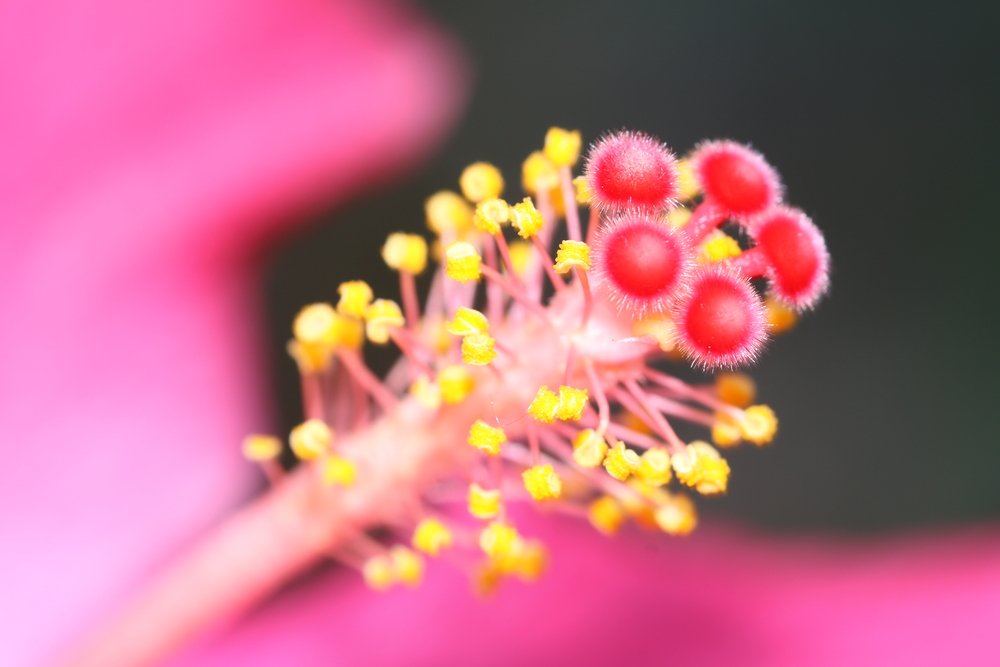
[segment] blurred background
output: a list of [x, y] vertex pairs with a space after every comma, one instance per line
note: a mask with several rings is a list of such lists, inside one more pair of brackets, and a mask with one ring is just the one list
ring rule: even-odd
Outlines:
[[[638, 2], [587, 3], [563, 1], [486, 3], [436, 0], [418, 3], [462, 40], [473, 64], [476, 86], [465, 118], [434, 160], [405, 182], [394, 182], [316, 219], [311, 229], [281, 249], [269, 268], [266, 290], [275, 396], [286, 432], [301, 419], [298, 378], [284, 350], [294, 313], [305, 303], [333, 300], [340, 281], [363, 278], [380, 294], [397, 298], [398, 284], [377, 253], [389, 232], [424, 230], [423, 200], [438, 189], [456, 189], [461, 168], [476, 160], [492, 161], [506, 173], [509, 199], [520, 197], [520, 165], [552, 125], [581, 130], [587, 143], [607, 130], [626, 128], [654, 133], [681, 154], [705, 138], [729, 138], [754, 145], [781, 171], [789, 203], [804, 209], [825, 233], [833, 261], [832, 289], [817, 311], [804, 317], [795, 331], [774, 341], [752, 372], [762, 401], [775, 408], [782, 423], [775, 446], [762, 451], [743, 447], [729, 455], [734, 472], [728, 497], [699, 503], [704, 515], [733, 517], [766, 529], [874, 531], [1000, 519], [1000, 381], [996, 323], [1000, 205], [1000, 132], [997, 128], [1000, 50], [987, 3], [912, 4], [903, 10], [859, 2], [813, 3]], [[393, 355], [371, 355], [375, 366], [385, 368]]]

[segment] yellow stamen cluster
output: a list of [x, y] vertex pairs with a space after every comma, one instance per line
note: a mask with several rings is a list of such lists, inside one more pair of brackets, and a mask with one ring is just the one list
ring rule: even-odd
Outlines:
[[433, 557], [437, 557], [441, 551], [451, 547], [453, 543], [453, 537], [451, 531], [439, 520], [432, 518], [423, 519], [417, 526], [412, 537], [412, 543], [414, 548]]
[[443, 190], [428, 198], [425, 203], [425, 210], [428, 228], [439, 235], [447, 237], [463, 236], [472, 226], [473, 210], [465, 199], [455, 192]]
[[544, 148], [544, 153], [555, 166], [574, 166], [579, 158], [582, 142], [581, 134], [578, 130], [570, 131], [556, 127], [551, 127], [546, 134]]
[[422, 579], [424, 568], [423, 559], [416, 553], [402, 545], [395, 545], [387, 553], [374, 556], [365, 561], [362, 568], [362, 574], [367, 585], [377, 591], [385, 591], [397, 583], [401, 583], [411, 588], [417, 586]]
[[336, 308], [339, 313], [360, 319], [364, 318], [367, 307], [372, 301], [374, 296], [371, 288], [364, 280], [342, 282], [338, 287], [337, 291], [340, 297]]
[[493, 427], [478, 419], [472, 426], [467, 441], [469, 444], [490, 455], [497, 455], [500, 451], [500, 447], [507, 439], [506, 435], [502, 428]]
[[529, 155], [522, 165], [522, 184], [524, 191], [531, 195], [535, 195], [539, 191], [547, 192], [559, 186], [559, 178], [556, 166], [542, 151], [535, 151]]
[[697, 513], [694, 503], [687, 495], [678, 493], [668, 495], [657, 508], [654, 516], [657, 526], [666, 533], [675, 536], [682, 536], [690, 534], [697, 525]]
[[391, 560], [387, 555], [378, 555], [370, 558], [365, 561], [362, 568], [362, 575], [367, 585], [374, 590], [379, 591], [384, 591], [388, 589], [395, 583], [396, 579]]
[[699, 259], [703, 263], [719, 262], [730, 258], [739, 256], [742, 252], [736, 239], [717, 229], [712, 231], [701, 245]]
[[577, 389], [565, 386], [560, 386], [560, 391], [558, 395], [553, 392], [546, 386], [541, 386], [526, 412], [542, 423], [551, 423], [557, 418], [564, 421], [575, 421], [579, 420], [588, 401], [588, 392], [584, 389]]
[[773, 410], [766, 405], [754, 405], [744, 410], [744, 416], [739, 425], [744, 439], [759, 446], [769, 444], [773, 439], [777, 430], [778, 422]]
[[671, 466], [671, 458], [668, 452], [663, 447], [653, 447], [644, 452], [640, 459], [640, 466], [635, 475], [643, 482], [654, 487], [662, 486], [668, 483], [672, 477]]
[[389, 235], [381, 251], [383, 259], [392, 270], [405, 271], [418, 276], [426, 268], [428, 249], [426, 240], [421, 236], [416, 234], [394, 233]]
[[535, 501], [541, 501], [559, 498], [562, 492], [562, 482], [551, 465], [544, 464], [530, 468], [522, 473], [525, 488]]
[[757, 390], [755, 381], [748, 374], [737, 372], [723, 372], [717, 374], [715, 378], [715, 392], [719, 399], [728, 404], [741, 408], [745, 408], [752, 404], [756, 396]]
[[502, 199], [498, 198], [494, 198], [481, 202], [477, 206], [474, 218], [474, 224], [477, 229], [491, 235], [495, 235], [501, 233], [501, 227], [509, 222], [510, 217], [508, 204]]
[[490, 557], [477, 573], [477, 588], [481, 594], [488, 594], [494, 591], [504, 576], [514, 575], [525, 582], [529, 583], [537, 580], [547, 567], [547, 553], [543, 545], [535, 540], [524, 540], [518, 536], [513, 542], [507, 553], [499, 557]]
[[591, 503], [588, 508], [588, 517], [591, 523], [597, 530], [606, 535], [613, 535], [617, 533], [626, 516], [620, 504], [612, 495], [602, 495]]
[[561, 242], [556, 257], [554, 267], [557, 273], [563, 274], [569, 272], [572, 268], [576, 267], [582, 270], [589, 270], [591, 265], [590, 258], [590, 247], [585, 243], [576, 241], [566, 240]]
[[591, 200], [591, 191], [586, 177], [582, 176], [579, 176], [573, 179], [573, 183], [576, 194], [576, 200], [578, 204], [589, 205]]
[[406, 323], [398, 304], [392, 300], [382, 299], [376, 299], [365, 311], [366, 323], [366, 331], [368, 339], [377, 344], [386, 344], [390, 339], [389, 328], [394, 327], [402, 327]]
[[353, 485], [356, 477], [356, 469], [354, 463], [344, 458], [334, 455], [330, 455], [325, 458], [322, 467], [322, 480], [325, 486], [338, 486], [349, 487]]
[[502, 194], [504, 186], [504, 180], [499, 170], [491, 164], [484, 162], [477, 162], [466, 167], [459, 179], [460, 188], [465, 198], [474, 203], [478, 203], [490, 199], [497, 198]]
[[638, 454], [634, 451], [625, 447], [624, 443], [619, 441], [615, 446], [610, 449], [604, 459], [603, 464], [608, 473], [613, 477], [621, 481], [625, 481], [632, 474], [638, 471], [641, 465], [641, 460]]
[[530, 197], [526, 197], [522, 202], [517, 204], [510, 208], [510, 215], [511, 223], [518, 231], [519, 236], [524, 239], [528, 239], [535, 235], [544, 227], [545, 221], [541, 214], [535, 207]]
[[475, 382], [468, 370], [460, 365], [448, 365], [438, 373], [437, 382], [440, 389], [441, 398], [445, 404], [459, 404], [475, 389]]
[[501, 493], [499, 489], [486, 490], [475, 483], [471, 483], [469, 488], [468, 499], [468, 509], [471, 515], [480, 519], [490, 519], [495, 518], [499, 514], [501, 506]]
[[489, 328], [489, 323], [486, 317], [480, 311], [465, 307], [460, 307], [456, 310], [454, 319], [447, 324], [447, 331], [453, 335], [464, 336], [480, 333], [485, 333]]
[[473, 245], [464, 241], [456, 241], [448, 246], [445, 250], [445, 270], [448, 277], [459, 282], [478, 281], [481, 274], [481, 257]]
[[331, 429], [322, 421], [318, 419], [310, 419], [292, 429], [289, 440], [290, 446], [294, 454], [300, 459], [305, 461], [316, 460], [328, 453], [333, 442], [334, 435]]
[[290, 344], [289, 349], [303, 371], [314, 373], [325, 370], [333, 353], [340, 347], [357, 349], [363, 341], [361, 322], [354, 318], [339, 315], [329, 303], [319, 303], [304, 307], [296, 316], [293, 326], [293, 334], [295, 338]]
[[252, 461], [265, 461], [272, 460], [278, 457], [282, 448], [281, 440], [275, 437], [267, 435], [253, 434], [245, 438], [242, 444], [242, 452], [245, 458]]
[[711, 445], [702, 441], [694, 441], [682, 451], [673, 455], [671, 461], [674, 471], [681, 482], [695, 489], [703, 495], [716, 495], [726, 492], [730, 470], [728, 464]]
[[461, 347], [463, 362], [472, 365], [483, 366], [488, 364], [498, 356], [494, 348], [495, 344], [495, 340], [489, 335], [481, 333], [474, 333], [464, 337]]
[[583, 429], [573, 438], [573, 457], [575, 462], [582, 467], [595, 468], [603, 462], [608, 449], [608, 445], [605, 439], [597, 434], [593, 429]]
[[520, 537], [514, 527], [499, 521], [492, 521], [480, 532], [479, 544], [484, 553], [494, 559], [500, 559], [510, 554], [515, 547], [519, 546]]
[[767, 320], [770, 332], [775, 335], [787, 332], [793, 328], [797, 322], [798, 314], [792, 309], [773, 296], [769, 296], [765, 301]]
[[431, 410], [435, 410], [440, 407], [442, 400], [442, 392], [439, 384], [430, 380], [427, 376], [421, 375], [412, 383], [409, 389], [411, 395], [413, 395], [421, 405]]
[[711, 430], [711, 436], [714, 443], [721, 447], [733, 447], [741, 443], [743, 438], [742, 431], [738, 423], [732, 419], [730, 415], [720, 412], [715, 415], [716, 420], [713, 424]]

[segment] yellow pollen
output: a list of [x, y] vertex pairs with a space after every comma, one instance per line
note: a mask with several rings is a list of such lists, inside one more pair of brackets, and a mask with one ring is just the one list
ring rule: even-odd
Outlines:
[[459, 182], [461, 190], [466, 199], [474, 203], [478, 203], [488, 199], [498, 198], [502, 193], [504, 186], [504, 180], [499, 170], [491, 164], [484, 162], [475, 162], [464, 169], [460, 177]]
[[507, 203], [503, 199], [495, 198], [484, 201], [477, 205], [474, 220], [474, 224], [477, 229], [491, 235], [495, 235], [501, 233], [501, 227], [509, 222], [509, 208]]
[[736, 239], [717, 229], [711, 232], [702, 244], [700, 249], [699, 260], [703, 263], [708, 263], [719, 262], [731, 258], [739, 256], [742, 252]]
[[521, 203], [517, 204], [510, 209], [511, 223], [518, 231], [519, 236], [524, 239], [528, 239], [535, 235], [541, 230], [545, 223], [544, 219], [541, 214], [535, 207], [530, 197], [526, 197]]
[[454, 319], [447, 324], [447, 331], [453, 335], [462, 336], [466, 336], [471, 334], [484, 333], [489, 329], [489, 323], [484, 314], [477, 310], [465, 307], [460, 307], [456, 310]]
[[753, 403], [756, 396], [757, 390], [754, 380], [748, 374], [737, 372], [722, 372], [715, 375], [715, 388], [716, 394], [721, 401], [740, 408], [745, 408]]
[[690, 219], [692, 215], [692, 211], [688, 208], [682, 206], [670, 210], [667, 214], [667, 221], [672, 227], [679, 228], [684, 227]]
[[277, 458], [281, 451], [282, 447], [281, 441], [276, 437], [268, 435], [253, 434], [246, 437], [242, 444], [242, 453], [248, 460], [261, 462]]
[[428, 228], [439, 235], [453, 236], [461, 236], [472, 227], [473, 210], [465, 199], [458, 194], [448, 190], [442, 190], [432, 196], [425, 201], [425, 210]]
[[670, 456], [666, 449], [659, 447], [654, 447], [647, 450], [640, 458], [641, 463], [636, 475], [639, 479], [650, 486], [657, 487], [667, 484], [672, 477]]
[[583, 411], [588, 402], [588, 390], [584, 389], [578, 389], [566, 386], [560, 386], [558, 405], [556, 412], [556, 416], [561, 420], [566, 421], [578, 421], [582, 416]]
[[426, 240], [421, 236], [416, 234], [394, 233], [388, 236], [386, 242], [381, 251], [383, 259], [392, 270], [405, 271], [417, 276], [424, 271], [427, 261], [428, 248]]
[[578, 465], [588, 468], [595, 468], [602, 463], [608, 450], [608, 445], [604, 438], [599, 436], [593, 429], [586, 429], [579, 432], [573, 439], [573, 458]]
[[557, 168], [547, 156], [541, 151], [535, 151], [529, 155], [522, 165], [522, 184], [524, 191], [531, 195], [535, 195], [538, 191], [548, 191], [559, 186], [559, 178]]
[[772, 296], [768, 296], [765, 301], [765, 305], [770, 333], [775, 335], [787, 332], [792, 329], [796, 325], [798, 318], [797, 313], [779, 300]]
[[459, 282], [477, 281], [481, 274], [481, 258], [475, 247], [466, 241], [456, 241], [448, 246], [445, 250], [445, 263], [446, 275], [450, 278]]
[[342, 282], [338, 287], [337, 291], [340, 296], [337, 306], [337, 310], [340, 314], [352, 316], [359, 319], [363, 319], [367, 308], [373, 298], [373, 293], [369, 285], [364, 280]]
[[776, 433], [778, 422], [773, 410], [765, 405], [755, 405], [745, 409], [744, 416], [739, 425], [744, 438], [748, 441], [760, 446], [768, 444], [772, 441]]
[[519, 547], [521, 540], [515, 528], [509, 525], [496, 521], [492, 521], [480, 532], [479, 544], [484, 553], [494, 559], [502, 559]]
[[363, 341], [362, 326], [358, 320], [352, 317], [339, 315], [329, 304], [319, 303], [304, 307], [296, 317], [293, 327], [294, 339], [289, 345], [289, 351], [305, 372], [320, 372], [328, 367], [330, 358], [337, 347], [359, 348]]
[[733, 447], [741, 443], [743, 438], [742, 431], [739, 426], [728, 414], [722, 413], [716, 413], [715, 416], [716, 421], [712, 424], [711, 435], [714, 444], [719, 446], [728, 448]]
[[667, 352], [675, 349], [677, 336], [676, 328], [672, 320], [666, 314], [658, 313], [652, 313], [641, 319], [637, 320], [633, 323], [632, 334], [637, 337], [648, 336], [656, 340], [661, 350]]
[[471, 515], [479, 519], [490, 519], [494, 518], [499, 514], [501, 506], [501, 493], [499, 489], [494, 489], [490, 490], [484, 489], [475, 483], [471, 483], [469, 488], [468, 499], [468, 508]]
[[638, 471], [641, 465], [640, 457], [632, 450], [625, 447], [624, 443], [619, 441], [616, 445], [609, 450], [603, 462], [603, 464], [609, 474], [619, 480], [624, 481], [633, 473]]
[[472, 365], [483, 366], [488, 364], [498, 356], [494, 349], [495, 341], [492, 337], [486, 334], [478, 333], [467, 335], [463, 340], [461, 348], [463, 362]]
[[698, 521], [695, 505], [691, 499], [685, 494], [672, 494], [657, 508], [654, 516], [657, 526], [666, 533], [675, 536], [682, 536], [690, 534], [696, 526]]
[[310, 419], [292, 429], [289, 440], [292, 451], [299, 459], [307, 461], [317, 459], [328, 453], [333, 441], [333, 432], [324, 422], [318, 419]]
[[420, 555], [402, 545], [395, 545], [389, 549], [389, 557], [394, 576], [398, 581], [411, 588], [416, 587], [422, 580], [424, 569], [424, 562]]
[[437, 557], [441, 551], [451, 547], [453, 543], [453, 535], [446, 525], [434, 518], [423, 519], [417, 526], [412, 537], [412, 543], [414, 548], [433, 557]]
[[502, 568], [506, 571], [510, 571], [523, 581], [530, 583], [537, 580], [544, 572], [547, 567], [548, 557], [546, 549], [540, 541], [519, 539], [515, 543], [511, 553], [503, 560], [508, 561], [513, 560], [513, 563], [505, 562]]
[[562, 482], [551, 465], [545, 464], [532, 467], [522, 473], [525, 487], [534, 500], [541, 501], [559, 498], [562, 491]]
[[397, 303], [391, 300], [383, 299], [376, 299], [366, 310], [366, 332], [369, 340], [377, 344], [385, 344], [390, 340], [389, 327], [402, 327], [406, 322]]
[[671, 461], [675, 472], [679, 481], [695, 489], [703, 495], [715, 495], [726, 492], [730, 470], [728, 463], [720, 456], [717, 450], [707, 443], [702, 441], [694, 441], [686, 447], [683, 451], [673, 455]]
[[527, 409], [527, 413], [531, 415], [537, 420], [544, 423], [552, 423], [556, 417], [560, 402], [559, 396], [550, 390], [546, 386], [542, 386], [538, 391], [534, 399]]
[[522, 240], [515, 240], [509, 244], [509, 251], [512, 265], [515, 272], [518, 277], [523, 277], [534, 255], [534, 248], [532, 244]]
[[441, 370], [438, 375], [437, 382], [440, 388], [441, 398], [445, 404], [459, 404], [475, 389], [475, 382], [468, 370], [460, 365], [450, 365]]
[[432, 382], [426, 375], [421, 375], [412, 383], [409, 389], [410, 393], [414, 396], [421, 405], [431, 410], [435, 410], [440, 407], [442, 400], [442, 393], [441, 388], [438, 383]]
[[574, 267], [578, 267], [583, 270], [589, 270], [591, 265], [590, 260], [590, 247], [585, 243], [576, 241], [566, 240], [561, 242], [556, 257], [554, 267], [557, 273], [563, 274], [568, 272]]
[[377, 591], [384, 591], [391, 587], [396, 581], [393, 564], [388, 555], [378, 555], [370, 558], [365, 561], [362, 568], [362, 575], [367, 585], [371, 588]]
[[694, 173], [690, 160], [683, 158], [677, 161], [678, 181], [681, 196], [685, 199], [692, 199], [700, 194], [700, 189], [696, 179]]
[[578, 130], [570, 131], [556, 127], [551, 127], [546, 134], [544, 148], [544, 153], [555, 166], [574, 166], [579, 158], [582, 142], [581, 134]]
[[331, 305], [326, 303], [318, 303], [304, 307], [295, 318], [293, 325], [293, 334], [298, 342], [308, 345], [323, 344], [332, 345], [333, 331], [338, 318], [337, 314]]
[[502, 428], [493, 427], [478, 419], [472, 426], [467, 440], [469, 444], [488, 454], [493, 455], [499, 454], [500, 447], [507, 439], [505, 433]]
[[573, 183], [576, 194], [576, 199], [578, 204], [589, 204], [591, 200], [591, 192], [586, 177], [582, 176], [579, 176], [573, 179]]
[[588, 510], [588, 517], [592, 525], [603, 534], [610, 536], [616, 534], [626, 517], [622, 507], [614, 497], [609, 495], [602, 495], [590, 504]]
[[328, 455], [323, 462], [322, 471], [322, 480], [325, 486], [338, 486], [349, 487], [353, 485], [356, 477], [356, 469], [354, 464], [350, 461], [344, 458], [334, 455]]

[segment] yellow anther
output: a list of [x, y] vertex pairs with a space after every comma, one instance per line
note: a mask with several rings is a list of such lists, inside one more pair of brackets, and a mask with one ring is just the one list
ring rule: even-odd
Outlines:
[[455, 192], [444, 190], [433, 195], [425, 201], [425, 209], [428, 228], [439, 235], [450, 236], [460, 236], [472, 227], [473, 210], [465, 199]]
[[654, 487], [662, 486], [668, 483], [672, 477], [670, 456], [666, 449], [659, 447], [654, 447], [647, 450], [640, 458], [641, 463], [636, 475], [642, 482]]
[[692, 166], [690, 162], [687, 158], [683, 158], [677, 161], [678, 183], [681, 196], [685, 199], [692, 199], [700, 194], [700, 189], [694, 174]]
[[559, 498], [562, 492], [562, 481], [551, 465], [546, 464], [535, 466], [526, 470], [522, 474], [525, 487], [534, 500], [541, 501]]
[[332, 345], [334, 329], [339, 316], [330, 304], [324, 303], [318, 303], [306, 306], [297, 314], [293, 324], [293, 333], [297, 341], [306, 345]]
[[405, 271], [418, 276], [426, 268], [428, 249], [427, 243], [423, 236], [416, 234], [394, 233], [389, 235], [381, 251], [383, 259], [392, 270]]
[[579, 158], [582, 142], [581, 134], [578, 130], [570, 131], [556, 127], [551, 127], [546, 134], [544, 148], [545, 155], [557, 166], [574, 166]]
[[349, 487], [353, 485], [356, 477], [356, 469], [354, 463], [344, 458], [334, 455], [329, 455], [324, 460], [322, 466], [322, 481], [325, 486], [340, 486]]
[[437, 383], [440, 387], [441, 397], [445, 404], [459, 404], [475, 389], [475, 382], [468, 370], [460, 365], [450, 365], [440, 371], [437, 378]]
[[576, 241], [566, 240], [561, 242], [556, 257], [554, 267], [557, 273], [563, 274], [569, 272], [572, 268], [577, 267], [583, 270], [589, 270], [591, 265], [590, 260], [590, 247], [585, 243]]
[[742, 419], [739, 424], [744, 439], [759, 446], [768, 444], [772, 441], [777, 430], [778, 421], [772, 409], [765, 405], [755, 405], [747, 408]]
[[442, 400], [442, 393], [441, 388], [438, 383], [431, 381], [426, 375], [421, 375], [412, 383], [409, 389], [410, 393], [414, 396], [421, 405], [431, 410], [435, 410], [440, 407]]
[[773, 296], [770, 296], [765, 299], [765, 305], [770, 333], [777, 335], [786, 332], [794, 327], [798, 319], [798, 314]]
[[641, 482], [636, 485], [636, 480], [633, 478], [627, 483], [639, 493], [632, 493], [622, 494], [619, 498], [623, 508], [627, 513], [640, 527], [650, 530], [656, 530], [658, 527], [655, 520], [655, 510], [645, 498], [644, 487]]
[[619, 480], [624, 481], [633, 473], [639, 470], [641, 463], [640, 458], [636, 452], [625, 447], [624, 443], [619, 441], [616, 445], [609, 450], [603, 462], [603, 464], [609, 474]]
[[590, 504], [588, 510], [588, 517], [591, 523], [597, 530], [606, 535], [613, 535], [617, 533], [626, 516], [621, 506], [613, 496], [603, 495]]
[[651, 313], [640, 319], [634, 321], [632, 328], [632, 335], [638, 337], [649, 337], [655, 340], [662, 351], [668, 352], [676, 348], [677, 331], [674, 323], [666, 314], [658, 313]]
[[389, 557], [395, 579], [407, 586], [412, 588], [417, 586], [421, 581], [424, 573], [424, 562], [420, 555], [403, 545], [395, 545], [389, 549]]
[[552, 423], [556, 417], [560, 402], [560, 398], [556, 393], [549, 390], [547, 386], [542, 386], [538, 391], [534, 399], [527, 409], [527, 413], [531, 415], [537, 420], [544, 423]]
[[329, 304], [319, 303], [304, 307], [297, 315], [293, 325], [293, 333], [295, 338], [289, 346], [289, 351], [305, 372], [317, 372], [327, 369], [331, 356], [337, 347], [358, 348], [363, 341], [361, 323], [354, 318], [340, 315]]
[[390, 327], [401, 327], [405, 325], [405, 320], [397, 303], [391, 300], [377, 299], [365, 311], [366, 323], [366, 332], [369, 340], [377, 344], [385, 344], [390, 340], [389, 331]]
[[377, 591], [384, 591], [391, 587], [396, 581], [396, 577], [392, 561], [388, 555], [378, 555], [369, 558], [365, 561], [362, 567], [362, 575], [367, 585], [371, 588]]
[[679, 481], [695, 489], [704, 495], [717, 495], [726, 491], [730, 472], [729, 464], [721, 457], [716, 449], [704, 441], [694, 441], [682, 451], [673, 455], [671, 460], [673, 468]]
[[477, 229], [491, 235], [499, 234], [501, 231], [501, 227], [509, 222], [509, 208], [507, 203], [503, 199], [493, 198], [482, 202], [477, 205], [474, 220], [474, 224]]
[[559, 186], [559, 177], [557, 168], [543, 151], [535, 151], [529, 155], [522, 165], [522, 184], [524, 191], [531, 195], [535, 195], [538, 191], [548, 191]]
[[359, 319], [363, 319], [368, 305], [372, 302], [373, 296], [372, 290], [366, 282], [358, 280], [341, 283], [338, 287], [337, 291], [340, 296], [337, 306], [337, 310], [340, 314], [352, 316]]
[[445, 250], [445, 263], [446, 275], [450, 278], [459, 282], [477, 281], [481, 274], [481, 257], [473, 245], [464, 241], [456, 241], [448, 246]]
[[588, 402], [588, 390], [584, 389], [578, 389], [567, 386], [560, 386], [559, 397], [559, 401], [556, 413], [557, 418], [564, 421], [578, 421], [582, 416], [583, 411]]
[[310, 419], [292, 429], [289, 440], [292, 451], [300, 460], [315, 460], [327, 454], [333, 442], [334, 435], [330, 428], [322, 421], [318, 419]]
[[530, 583], [537, 580], [544, 572], [547, 567], [548, 559], [547, 551], [542, 543], [537, 540], [529, 540], [517, 539], [511, 552], [504, 560], [502, 569], [514, 574], [523, 581]]
[[448, 328], [449, 323], [444, 318], [432, 316], [424, 319], [425, 331], [424, 337], [427, 341], [438, 354], [444, 354], [451, 349], [453, 340]]
[[488, 454], [493, 455], [499, 454], [501, 444], [507, 441], [506, 435], [502, 428], [493, 427], [481, 420], [477, 420], [472, 426], [467, 440], [469, 444]]
[[492, 521], [480, 532], [479, 543], [482, 550], [490, 557], [497, 560], [504, 558], [515, 549], [520, 547], [521, 540], [515, 528], [507, 524], [496, 521]]
[[495, 344], [495, 340], [487, 334], [475, 333], [464, 337], [461, 348], [463, 362], [472, 365], [483, 366], [488, 364], [498, 356], [494, 348]]
[[501, 506], [501, 493], [499, 489], [486, 490], [475, 483], [471, 483], [469, 488], [468, 499], [468, 508], [471, 515], [480, 519], [490, 519], [494, 518], [499, 514]]
[[671, 210], [667, 213], [667, 222], [673, 227], [680, 228], [686, 225], [692, 216], [692, 211], [685, 207], [678, 207]]
[[453, 535], [446, 525], [434, 518], [423, 519], [417, 526], [412, 537], [412, 543], [414, 548], [433, 557], [437, 557], [441, 551], [451, 547], [453, 543]]
[[598, 435], [594, 429], [586, 429], [579, 432], [573, 439], [573, 459], [580, 467], [595, 468], [602, 463], [608, 450], [608, 445], [604, 438]]
[[242, 447], [242, 452], [245, 458], [252, 461], [265, 461], [272, 460], [278, 457], [282, 448], [282, 444], [279, 438], [268, 435], [253, 434], [248, 436], [243, 440]]
[[518, 277], [523, 277], [534, 255], [535, 249], [531, 243], [521, 240], [515, 240], [509, 244], [509, 251], [512, 265], [515, 272]]
[[454, 319], [447, 324], [447, 331], [452, 334], [459, 336], [465, 336], [477, 333], [485, 333], [489, 328], [489, 323], [486, 317], [480, 311], [465, 307], [460, 307], [456, 310]]
[[476, 162], [465, 168], [460, 177], [459, 182], [461, 190], [466, 199], [474, 203], [478, 203], [488, 199], [497, 198], [502, 194], [504, 186], [504, 180], [499, 170], [491, 164], [484, 162]]
[[745, 408], [754, 402], [757, 391], [756, 383], [749, 375], [739, 372], [721, 372], [715, 376], [715, 388], [716, 394], [721, 401], [740, 408]]
[[660, 504], [654, 515], [657, 526], [666, 533], [676, 536], [682, 536], [690, 534], [696, 526], [698, 521], [696, 507], [692, 500], [685, 494], [670, 494], [668, 498]]
[[717, 229], [712, 231], [701, 245], [700, 249], [699, 260], [703, 263], [719, 262], [730, 258], [739, 256], [742, 252], [737, 240], [720, 230]]
[[541, 214], [535, 207], [530, 197], [526, 197], [522, 202], [513, 206], [510, 210], [511, 222], [514, 227], [518, 229], [518, 234], [524, 239], [528, 239], [535, 235], [541, 230], [545, 223], [544, 219]]
[[576, 199], [578, 204], [589, 204], [591, 200], [591, 191], [586, 177], [582, 176], [579, 176], [573, 179], [573, 183], [576, 194]]
[[716, 413], [714, 422], [711, 429], [711, 434], [714, 445], [726, 448], [737, 446], [743, 439], [742, 431], [739, 426], [728, 414], [722, 413]]

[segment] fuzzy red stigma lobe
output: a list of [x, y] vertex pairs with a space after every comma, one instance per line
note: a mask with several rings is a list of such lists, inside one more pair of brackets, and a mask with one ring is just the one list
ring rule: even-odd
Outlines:
[[762, 347], [766, 334], [766, 319], [764, 307], [759, 296], [747, 280], [733, 271], [715, 267], [700, 269], [693, 280], [690, 295], [679, 305], [676, 320], [681, 347], [699, 364], [707, 367], [732, 366], [752, 361]]
[[677, 163], [673, 153], [657, 139], [645, 134], [626, 131], [610, 135], [600, 140], [591, 148], [585, 169], [586, 179], [593, 202], [605, 210], [640, 209], [650, 211], [661, 211], [672, 207], [679, 194]]
[[715, 141], [702, 144], [692, 157], [694, 172], [708, 199], [733, 218], [742, 219], [758, 214], [777, 203], [780, 197], [780, 183], [777, 173], [760, 154], [746, 146], [728, 141]]
[[802, 211], [795, 209], [780, 207], [770, 210], [753, 224], [752, 235], [770, 265], [768, 275], [772, 282], [772, 291], [778, 298], [799, 309], [812, 306], [826, 288], [828, 277], [828, 255], [822, 234]]

